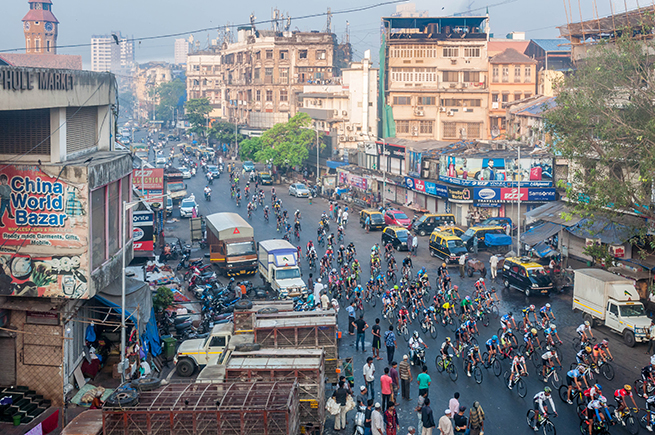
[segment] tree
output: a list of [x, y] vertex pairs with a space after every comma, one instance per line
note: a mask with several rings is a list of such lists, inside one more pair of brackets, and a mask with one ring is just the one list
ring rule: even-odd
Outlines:
[[[222, 121], [214, 121], [209, 131], [209, 137], [215, 140], [219, 143], [231, 144], [235, 142], [235, 125]], [[238, 134], [237, 137], [239, 144], [248, 138], [241, 134]]]
[[153, 299], [153, 306], [156, 313], [162, 312], [170, 306], [174, 301], [174, 296], [172, 291], [167, 287], [162, 286], [157, 289], [157, 291]]
[[240, 142], [239, 147], [239, 156], [242, 161], [252, 160], [256, 162], [256, 154], [263, 149], [262, 141], [260, 137], [253, 137]]
[[655, 209], [651, 203], [654, 184], [655, 152], [655, 76], [653, 70], [655, 44], [650, 41], [633, 39], [629, 29], [614, 41], [598, 44], [588, 51], [588, 57], [578, 64], [577, 70], [566, 77], [558, 87], [557, 106], [545, 114], [547, 130], [553, 135], [554, 151], [569, 160], [569, 179], [565, 186], [570, 199], [577, 202], [575, 211], [589, 217], [612, 209], [622, 212], [635, 212], [649, 219], [655, 218]]
[[260, 149], [254, 153], [254, 160], [258, 162], [264, 162], [286, 168], [299, 165], [308, 157], [308, 149], [316, 140], [316, 133], [311, 127], [311, 118], [307, 114], [299, 112], [286, 123], [281, 124], [277, 124], [272, 128], [266, 131], [260, 138]]
[[173, 119], [174, 109], [182, 105], [181, 103], [186, 92], [186, 85], [184, 81], [178, 79], [158, 85], [154, 92], [158, 98], [159, 102], [156, 107], [155, 112], [156, 119], [168, 122]]
[[212, 111], [212, 107], [208, 98], [199, 98], [197, 99], [190, 99], [185, 103], [186, 115], [192, 126], [191, 131], [197, 133], [204, 132], [207, 124], [207, 115]]

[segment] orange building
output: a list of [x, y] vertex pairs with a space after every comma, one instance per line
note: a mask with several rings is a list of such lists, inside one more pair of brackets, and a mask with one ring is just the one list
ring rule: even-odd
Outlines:
[[536, 71], [537, 61], [519, 52], [513, 48], [507, 48], [502, 52], [490, 58], [488, 75], [490, 79], [489, 90], [490, 94], [489, 121], [489, 137], [493, 139], [504, 138], [505, 130], [505, 119], [506, 111], [502, 104], [535, 96], [536, 88]]
[[26, 43], [26, 54], [56, 54], [56, 44], [58, 33], [58, 21], [52, 12], [52, 4], [51, 0], [29, 0], [30, 9], [23, 19], [22, 18]]

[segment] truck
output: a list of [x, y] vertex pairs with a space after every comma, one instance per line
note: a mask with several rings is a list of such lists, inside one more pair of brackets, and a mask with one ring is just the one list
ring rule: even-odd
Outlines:
[[263, 282], [267, 287], [276, 292], [281, 299], [303, 295], [307, 293], [307, 286], [302, 279], [298, 264], [297, 249], [286, 240], [274, 239], [259, 242], [258, 247], [258, 269]]
[[583, 319], [591, 324], [603, 324], [613, 331], [623, 336], [623, 340], [627, 346], [632, 347], [638, 342], [643, 342], [647, 340], [647, 332], [651, 322], [645, 313], [644, 307], [634, 286], [633, 281], [601, 269], [586, 268], [575, 271], [573, 298], [573, 311], [580, 310], [583, 314]]
[[207, 239], [210, 250], [210, 262], [214, 263], [227, 276], [234, 276], [254, 273], [257, 269], [257, 256], [253, 229], [243, 217], [236, 213], [223, 212], [212, 214], [206, 217]]
[[165, 188], [166, 192], [173, 201], [180, 201], [187, 196], [186, 187], [184, 181], [182, 172], [178, 169], [174, 167], [165, 168], [164, 176]]

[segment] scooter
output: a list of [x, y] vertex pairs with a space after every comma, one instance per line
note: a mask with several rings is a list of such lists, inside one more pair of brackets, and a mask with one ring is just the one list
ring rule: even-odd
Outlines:
[[364, 429], [365, 421], [365, 415], [366, 407], [364, 406], [359, 406], [358, 411], [355, 416], [354, 423], [355, 421], [355, 428], [353, 435], [363, 435], [365, 431]]
[[415, 366], [422, 367], [426, 365], [425, 354], [425, 350], [424, 348], [420, 348], [416, 350], [415, 349], [414, 354], [413, 361], [415, 365]]

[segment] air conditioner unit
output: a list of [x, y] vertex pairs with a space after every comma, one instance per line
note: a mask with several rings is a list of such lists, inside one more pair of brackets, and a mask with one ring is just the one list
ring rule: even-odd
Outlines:
[[427, 169], [429, 170], [431, 162], [429, 160], [425, 160], [421, 163], [423, 163], [423, 169]]
[[348, 131], [352, 131], [353, 129], [354, 128], [350, 125], [347, 125], [346, 128]]
[[456, 88], [457, 84], [458, 83], [450, 83], [449, 86], [451, 88]]
[[347, 111], [343, 110], [345, 111], [342, 111], [342, 116], [347, 116]]
[[350, 142], [353, 142], [355, 139], [355, 137], [351, 136], [348, 137], [348, 138]]
[[411, 134], [414, 136], [418, 136], [418, 132], [415, 131]]
[[499, 102], [492, 102], [492, 109], [498, 109], [499, 107]]
[[337, 142], [342, 142], [344, 141], [344, 137], [342, 136], [338, 136], [337, 140], [339, 141]]
[[445, 112], [447, 111], [446, 107], [440, 107], [439, 110], [441, 112]]
[[421, 173], [421, 177], [424, 178], [429, 178], [430, 173], [429, 169], [424, 169]]
[[415, 110], [415, 115], [418, 116], [422, 116], [426, 115], [424, 113], [424, 111], [418, 110], [416, 112]]
[[452, 111], [448, 111], [447, 113], [447, 116], [454, 116], [454, 111], [450, 110]]
[[466, 107], [465, 108], [464, 106], [463, 111], [466, 112], [470, 111], [471, 110]]

